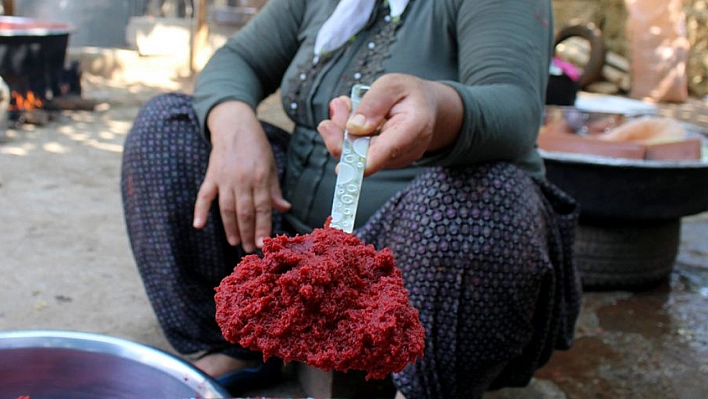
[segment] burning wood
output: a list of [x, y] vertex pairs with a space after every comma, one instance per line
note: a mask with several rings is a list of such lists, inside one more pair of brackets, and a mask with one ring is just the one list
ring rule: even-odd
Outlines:
[[28, 111], [14, 111], [11, 115], [11, 119], [16, 126], [20, 126], [24, 124], [28, 124], [42, 126], [47, 125], [50, 121], [55, 119], [53, 115], [49, 112], [45, 110], [41, 109], [36, 109]]
[[37, 94], [28, 89], [24, 94], [20, 91], [16, 90], [11, 90], [11, 100], [8, 108], [9, 118], [16, 126], [24, 124], [45, 125], [54, 118], [51, 112], [46, 109], [46, 100], [44, 100]]
[[14, 73], [9, 73], [2, 76], [5, 90], [2, 94], [5, 104], [0, 104], [0, 112], [7, 112], [7, 118], [16, 128], [23, 124], [45, 125], [58, 118], [62, 110], [85, 110], [90, 111], [95, 110], [98, 102], [94, 100], [83, 98], [81, 94], [80, 80], [81, 75], [78, 63], [73, 63], [70, 67], [56, 72], [54, 78], [50, 80], [40, 78], [35, 75]]
[[29, 91], [24, 95], [17, 91], [13, 90], [11, 93], [11, 101], [9, 109], [12, 111], [31, 111], [31, 110], [43, 108], [44, 102], [39, 96], [35, 95], [33, 91]]

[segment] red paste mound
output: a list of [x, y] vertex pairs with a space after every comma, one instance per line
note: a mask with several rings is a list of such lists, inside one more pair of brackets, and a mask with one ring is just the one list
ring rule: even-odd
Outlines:
[[400, 270], [396, 268], [393, 255], [387, 248], [377, 252], [372, 245], [366, 245], [353, 235], [334, 228], [326, 227], [308, 234], [292, 237], [280, 236], [265, 240], [262, 259], [257, 255], [250, 255], [243, 258], [232, 274], [224, 279], [216, 290], [216, 319], [226, 339], [249, 349], [262, 351], [265, 359], [276, 356], [286, 361], [300, 361], [322, 369], [344, 371], [352, 369], [367, 371], [366, 379], [383, 378], [391, 372], [401, 371], [405, 365], [422, 356], [424, 345], [424, 329], [419, 320], [417, 310], [410, 306]]

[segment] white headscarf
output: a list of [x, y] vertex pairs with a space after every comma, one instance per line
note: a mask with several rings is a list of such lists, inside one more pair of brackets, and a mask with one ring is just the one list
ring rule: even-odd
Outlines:
[[[332, 15], [327, 19], [320, 29], [316, 38], [314, 47], [315, 59], [315, 64], [318, 60], [320, 54], [332, 51], [338, 48], [359, 32], [364, 26], [370, 18], [377, 0], [340, 0]], [[387, 0], [390, 10], [390, 17], [398, 17], [404, 12], [409, 0]]]

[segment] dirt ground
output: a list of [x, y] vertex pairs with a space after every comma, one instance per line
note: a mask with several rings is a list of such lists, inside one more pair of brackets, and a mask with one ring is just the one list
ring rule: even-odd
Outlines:
[[[139, 82], [135, 78], [111, 79], [83, 74], [83, 97], [99, 102], [94, 111], [65, 111], [45, 126], [7, 124], [8, 128], [0, 134], [0, 277], [0, 330], [27, 329], [66, 329], [103, 333], [134, 340], [167, 350], [171, 349], [160, 333], [136, 271], [123, 221], [119, 184], [123, 142], [141, 105], [156, 94], [169, 91], [191, 92], [191, 79], [148, 78]], [[287, 128], [287, 123], [268, 99], [262, 112], [263, 118]]]
[[[131, 58], [131, 62], [139, 61], [135, 67], [109, 79], [85, 73], [82, 80], [83, 97], [99, 103], [94, 111], [64, 111], [45, 126], [26, 124], [17, 127], [10, 121], [0, 133], [0, 331], [45, 329], [78, 331], [104, 334], [141, 343], [176, 354], [161, 333], [144, 291], [132, 257], [123, 218], [119, 184], [123, 142], [141, 105], [157, 94], [169, 91], [191, 92], [191, 79], [171, 78], [171, 67], [160, 64], [161, 59], [139, 60]], [[294, 377], [264, 392], [252, 394], [280, 397], [305, 395]], [[261, 112], [262, 118], [287, 128], [289, 124], [274, 104], [275, 97], [266, 101]]]
[[[155, 94], [170, 90], [190, 91], [190, 81], [163, 79], [156, 83], [105, 79], [95, 76], [84, 76], [84, 96], [101, 102], [95, 111], [67, 111], [46, 126], [23, 125], [0, 132], [0, 330], [37, 329], [63, 329], [100, 333], [132, 340], [170, 351], [150, 308], [134, 265], [123, 221], [119, 187], [119, 178], [122, 144], [140, 105]], [[576, 345], [571, 351], [555, 357], [549, 366], [543, 369], [530, 387], [520, 390], [507, 390], [490, 396], [497, 398], [653, 398], [702, 399], [707, 391], [708, 363], [708, 214], [689, 217], [684, 224], [681, 248], [676, 270], [670, 282], [649, 292], [637, 293], [618, 292], [590, 293], [586, 296]], [[699, 101], [685, 106], [667, 107], [664, 112], [708, 124], [705, 104]], [[261, 109], [263, 118], [279, 124], [285, 123], [271, 100]], [[301, 395], [298, 385], [286, 387], [283, 396]]]
[[94, 79], [98, 83], [85, 85], [85, 95], [102, 101], [96, 111], [79, 111], [65, 112], [56, 120], [43, 127], [28, 125], [7, 129], [0, 145], [0, 302], [0, 329], [64, 329], [103, 333], [139, 341], [161, 348], [169, 349], [158, 328], [149, 307], [134, 265], [122, 219], [119, 185], [119, 170], [123, 142], [139, 105], [158, 89], [142, 88], [133, 92], [123, 87], [114, 87]]

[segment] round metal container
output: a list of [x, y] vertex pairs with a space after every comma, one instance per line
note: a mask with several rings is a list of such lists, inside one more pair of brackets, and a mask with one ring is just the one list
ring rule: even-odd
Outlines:
[[[70, 34], [76, 29], [68, 23], [38, 20], [27, 18], [11, 16], [0, 16], [0, 74], [12, 89], [36, 89], [40, 92], [48, 88], [53, 89], [58, 74], [64, 67], [69, 38]], [[43, 86], [49, 87], [20, 87], [24, 85], [36, 84], [41, 81]]]
[[620, 220], [671, 220], [703, 212], [708, 210], [708, 161], [655, 161], [620, 159], [578, 154], [550, 152], [542, 152], [547, 170], [547, 178], [577, 200], [581, 208], [581, 217]]
[[573, 106], [549, 106], [545, 106], [545, 125], [561, 122], [574, 133], [582, 135], [587, 135], [600, 134], [617, 127], [634, 117], [619, 113], [581, 110]]
[[75, 28], [70, 24], [64, 22], [52, 21], [48, 21], [37, 19], [13, 16], [0, 16], [0, 36], [31, 36], [38, 37], [58, 35], [66, 35], [74, 32]]
[[231, 396], [210, 378], [186, 362], [166, 352], [130, 341], [98, 334], [51, 330], [0, 332], [0, 392], [3, 398], [16, 398], [27, 394], [33, 399], [67, 398], [78, 399], [132, 399], [139, 398], [162, 399], [189, 398], [226, 398]]

